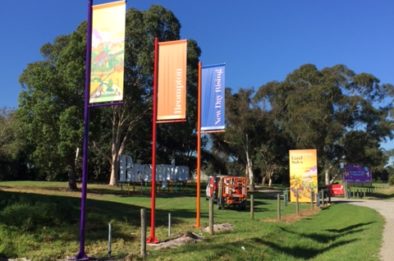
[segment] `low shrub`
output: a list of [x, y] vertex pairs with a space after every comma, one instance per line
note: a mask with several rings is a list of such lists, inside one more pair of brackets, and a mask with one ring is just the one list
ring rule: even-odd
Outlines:
[[1, 222], [8, 226], [10, 226], [23, 231], [32, 231], [40, 229], [44, 226], [56, 226], [64, 224], [68, 224], [74, 222], [72, 216], [72, 206], [65, 204], [57, 204], [53, 202], [27, 202], [21, 201], [5, 206], [0, 212], [0, 218]]

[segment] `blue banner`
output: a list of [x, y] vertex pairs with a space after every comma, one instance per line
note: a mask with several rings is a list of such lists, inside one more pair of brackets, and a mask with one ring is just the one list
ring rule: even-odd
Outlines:
[[222, 65], [204, 66], [202, 69], [202, 88], [201, 103], [202, 107], [201, 114], [201, 130], [209, 132], [222, 131], [225, 129], [225, 64], [220, 64]]

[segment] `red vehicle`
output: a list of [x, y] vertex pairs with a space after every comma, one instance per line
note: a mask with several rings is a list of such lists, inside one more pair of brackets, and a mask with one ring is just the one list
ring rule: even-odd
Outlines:
[[328, 186], [328, 189], [331, 196], [343, 196], [344, 194], [344, 186], [341, 184], [332, 184]]
[[213, 177], [211, 176], [207, 185], [206, 191], [206, 195], [207, 199], [211, 197], [216, 201], [219, 209], [226, 207], [235, 206], [241, 209], [245, 209], [247, 204], [247, 190], [248, 180], [246, 177], [230, 176], [219, 176]]

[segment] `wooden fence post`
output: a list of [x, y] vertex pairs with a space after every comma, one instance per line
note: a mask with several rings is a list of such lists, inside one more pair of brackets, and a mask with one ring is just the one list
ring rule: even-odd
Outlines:
[[289, 198], [289, 192], [286, 188], [284, 191], [284, 206], [287, 207]]
[[141, 215], [141, 245], [140, 254], [145, 260], [146, 256], [146, 213], [145, 209], [141, 209], [140, 213]]
[[108, 223], [108, 255], [110, 258], [112, 250], [111, 247], [112, 236], [111, 235], [111, 223]]
[[168, 237], [171, 237], [171, 213], [168, 213]]
[[311, 194], [311, 199], [310, 206], [312, 210], [314, 207], [314, 192], [312, 189]]
[[251, 218], [253, 221], [254, 217], [254, 197], [253, 193], [251, 193], [250, 198], [250, 212]]
[[211, 196], [209, 199], [209, 232], [212, 236], [214, 233], [214, 214], [213, 199]]
[[280, 194], [277, 194], [277, 220], [280, 221], [281, 219], [281, 207], [280, 198]]

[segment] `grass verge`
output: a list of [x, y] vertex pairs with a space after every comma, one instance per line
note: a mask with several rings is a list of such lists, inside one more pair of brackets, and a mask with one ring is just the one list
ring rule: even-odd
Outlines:
[[[277, 223], [263, 221], [276, 218], [276, 200], [268, 198], [262, 193], [256, 193], [255, 198], [255, 219], [251, 221], [249, 211], [225, 210], [215, 210], [215, 223], [232, 223], [235, 227], [235, 231], [211, 236], [205, 233], [203, 242], [174, 249], [156, 251], [149, 248], [150, 259], [157, 260], [302, 260], [306, 259], [323, 260], [377, 260], [383, 226], [383, 218], [373, 210], [344, 204], [336, 204], [314, 216], [310, 216], [294, 223]], [[26, 182], [0, 182], [0, 257], [27, 257], [36, 260], [51, 260], [76, 254], [78, 247], [79, 210], [79, 193], [67, 192], [65, 183]], [[112, 251], [114, 259], [121, 259], [130, 254], [137, 256], [139, 252], [139, 211], [141, 207], [149, 208], [150, 200], [146, 190], [142, 195], [138, 189], [134, 191], [123, 190], [102, 185], [89, 185], [87, 206], [86, 251], [89, 255], [105, 260], [107, 255], [107, 223], [112, 222], [113, 240]], [[193, 227], [195, 220], [195, 199], [189, 190], [177, 192], [160, 192], [156, 204], [157, 208], [156, 231], [159, 240], [167, 239], [167, 213], [172, 212], [172, 234], [178, 234], [188, 231], [201, 232]], [[207, 225], [207, 202], [202, 198], [202, 225]], [[295, 204], [290, 204], [282, 209], [285, 215], [295, 214]], [[308, 209], [310, 205], [304, 204], [301, 209]]]

